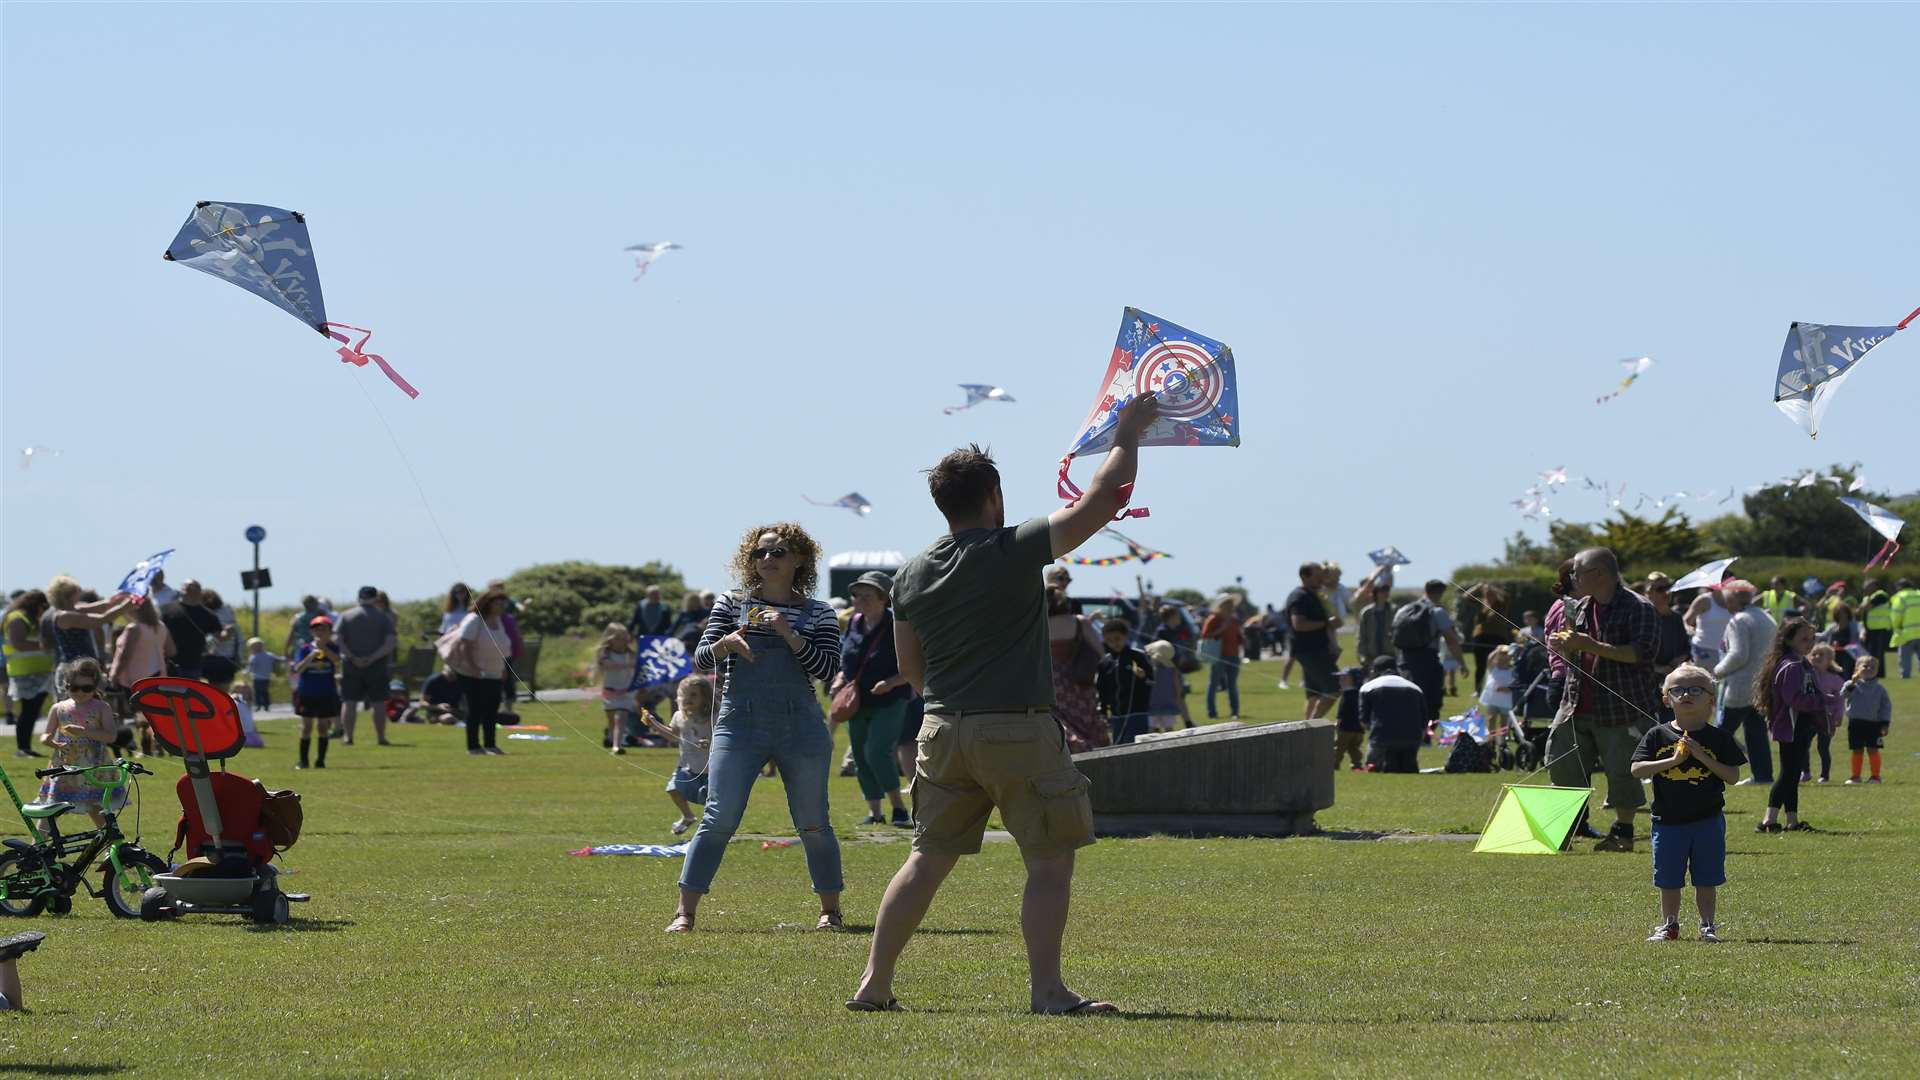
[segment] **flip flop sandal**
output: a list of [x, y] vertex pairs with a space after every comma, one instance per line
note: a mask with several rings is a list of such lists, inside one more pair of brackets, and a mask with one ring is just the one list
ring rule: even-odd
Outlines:
[[815, 927], [815, 931], [840, 931], [843, 927], [843, 917], [841, 911], [835, 911], [822, 913]]
[[676, 913], [664, 932], [671, 933], [689, 933], [694, 927], [694, 917], [687, 913]]
[[1806, 822], [1802, 821], [1791, 824], [1785, 826], [1785, 831], [1810, 832], [1817, 832], [1818, 830]]
[[1784, 831], [1782, 826], [1778, 823], [1772, 823], [1762, 822], [1756, 824], [1755, 829], [1756, 833], [1778, 833]]
[[905, 1011], [896, 998], [889, 998], [884, 1004], [856, 998], [845, 1001], [845, 1006], [849, 1011], [869, 1013], [888, 1012], [901, 1012]]
[[1099, 1015], [1118, 1013], [1119, 1009], [1117, 1005], [1092, 999], [1085, 999], [1063, 1010], [1033, 1010], [1036, 1014], [1054, 1016]]
[[26, 953], [37, 949], [46, 936], [45, 932], [33, 931], [24, 931], [0, 939], [0, 962], [15, 960]]

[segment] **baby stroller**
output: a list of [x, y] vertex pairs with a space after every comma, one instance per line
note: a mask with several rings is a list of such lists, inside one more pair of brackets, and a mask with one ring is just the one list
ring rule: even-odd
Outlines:
[[1559, 705], [1560, 687], [1553, 679], [1546, 646], [1535, 638], [1524, 642], [1514, 665], [1515, 696], [1513, 713], [1516, 744], [1513, 749], [1516, 769], [1528, 770], [1539, 768], [1545, 761], [1548, 732]]
[[154, 884], [142, 897], [139, 916], [148, 922], [192, 912], [242, 914], [263, 925], [287, 922], [289, 902], [305, 902], [309, 896], [281, 892], [271, 860], [276, 851], [296, 841], [299, 827], [298, 796], [290, 792], [269, 792], [258, 782], [228, 771], [210, 773], [208, 761], [228, 759], [242, 750], [244, 735], [232, 697], [214, 687], [181, 677], [144, 679], [133, 686], [132, 703], [150, 722], [157, 740], [185, 759], [186, 773], [175, 787], [184, 812], [176, 831], [175, 852], [184, 846], [190, 857], [167, 873], [154, 875]]

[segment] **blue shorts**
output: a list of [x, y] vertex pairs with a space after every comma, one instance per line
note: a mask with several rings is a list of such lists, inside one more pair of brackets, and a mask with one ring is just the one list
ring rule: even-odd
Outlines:
[[1677, 889], [1685, 887], [1691, 867], [1691, 883], [1696, 887], [1716, 887], [1725, 884], [1726, 828], [1724, 815], [1717, 814], [1709, 818], [1684, 824], [1671, 825], [1658, 822], [1652, 823], [1653, 883], [1659, 889]]
[[708, 791], [708, 779], [706, 774], [695, 775], [680, 767], [676, 767], [675, 771], [665, 790], [678, 793], [690, 803], [704, 806], [707, 801]]

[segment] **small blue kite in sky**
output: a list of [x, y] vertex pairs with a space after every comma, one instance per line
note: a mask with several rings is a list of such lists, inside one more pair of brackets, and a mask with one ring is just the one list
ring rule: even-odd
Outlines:
[[828, 503], [802, 496], [808, 503], [817, 506], [846, 509], [862, 517], [869, 515], [872, 510], [872, 503], [857, 492], [852, 492]]
[[942, 412], [948, 415], [971, 408], [980, 403], [988, 401], [997, 401], [1011, 403], [1015, 401], [1003, 388], [984, 384], [957, 384], [967, 395], [967, 400], [961, 405], [944, 407]]
[[[342, 362], [364, 367], [372, 361], [395, 385], [413, 399], [419, 395], [381, 356], [363, 351], [373, 331], [327, 320], [315, 259], [303, 214], [265, 205], [201, 201], [195, 206], [162, 258], [227, 281], [273, 304], [328, 338], [344, 343], [337, 351]], [[358, 343], [341, 331], [361, 334]]]
[[[1160, 402], [1160, 415], [1141, 440], [1140, 446], [1238, 446], [1240, 442], [1236, 376], [1231, 349], [1222, 343], [1132, 307], [1127, 306], [1096, 401], [1061, 461], [1058, 477], [1058, 494], [1071, 505], [1085, 493], [1070, 481], [1068, 473], [1073, 457], [1111, 449], [1120, 412], [1140, 394], [1153, 394]], [[1145, 507], [1125, 510], [1115, 519], [1149, 516]]]
[[1846, 326], [1791, 322], [1777, 370], [1774, 402], [1779, 409], [1815, 439], [1832, 397], [1868, 352], [1920, 317], [1920, 308], [1895, 325], [1872, 327]]

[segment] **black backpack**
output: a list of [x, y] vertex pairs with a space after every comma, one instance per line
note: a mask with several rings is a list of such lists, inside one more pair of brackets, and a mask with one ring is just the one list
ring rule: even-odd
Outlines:
[[1402, 651], [1433, 649], [1435, 637], [1431, 617], [1436, 608], [1430, 599], [1423, 597], [1399, 608], [1393, 616], [1391, 627], [1391, 639], [1394, 647]]
[[1469, 735], [1462, 731], [1457, 737], [1444, 766], [1445, 773], [1482, 773], [1494, 771], [1493, 767], [1484, 748]]

